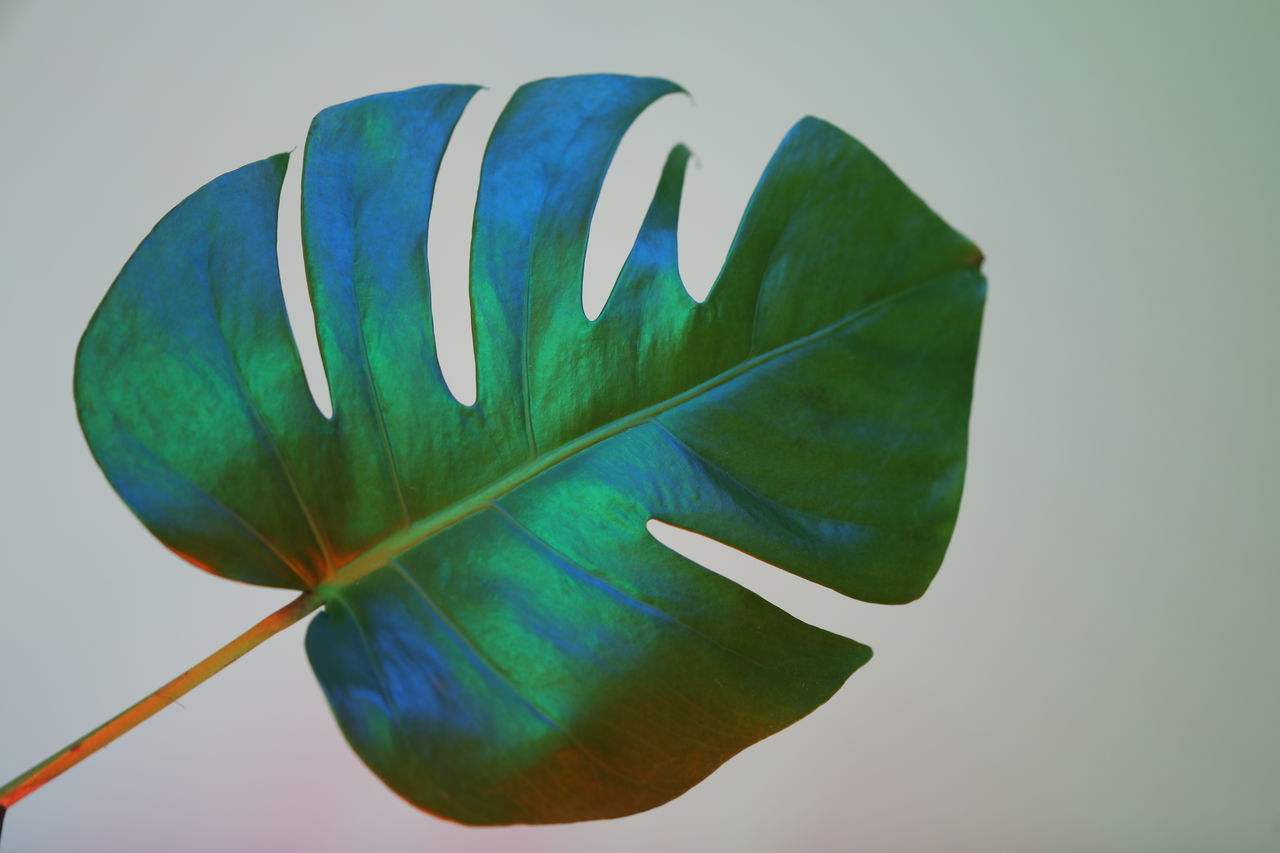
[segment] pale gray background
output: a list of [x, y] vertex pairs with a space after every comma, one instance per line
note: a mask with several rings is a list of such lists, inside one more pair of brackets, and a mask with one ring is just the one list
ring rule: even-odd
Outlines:
[[[12, 776], [168, 679], [290, 597], [204, 575], [168, 554], [129, 514], [94, 467], [76, 425], [69, 383], [76, 339], [117, 270], [155, 221], [185, 195], [219, 173], [298, 144], [317, 109], [356, 96], [432, 82], [486, 83], [446, 165], [430, 251], [447, 330], [463, 330], [462, 265], [480, 144], [504, 97], [520, 82], [547, 75], [607, 70], [670, 76], [696, 96], [660, 103], [625, 144], [601, 209], [591, 274], [598, 286], [619, 266], [669, 143], [689, 141], [703, 161], [690, 177], [682, 250], [691, 289], [705, 292], [760, 169], [790, 123], [812, 112], [866, 141], [938, 211], [985, 248], [991, 286], [974, 409], [970, 476], [957, 534], [940, 577], [922, 602], [896, 609], [849, 602], [737, 557], [721, 561], [802, 617], [871, 644], [877, 658], [812, 717], [738, 757], [685, 797], [640, 817], [564, 827], [468, 830], [416, 812], [382, 787], [344, 744], [303, 657], [301, 625], [281, 635], [112, 747], [21, 803], [9, 815], [3, 851], [779, 851], [1264, 851], [1280, 849], [1280, 691], [1277, 687], [1276, 376], [1280, 4], [1076, 3], [1030, 10], [1027, 4], [553, 3], [266, 4], [0, 3], [0, 338], [3, 412], [0, 601], [0, 778]], [[467, 365], [454, 336], [449, 375], [465, 388]], [[298, 285], [297, 249], [284, 259], [287, 287]]]

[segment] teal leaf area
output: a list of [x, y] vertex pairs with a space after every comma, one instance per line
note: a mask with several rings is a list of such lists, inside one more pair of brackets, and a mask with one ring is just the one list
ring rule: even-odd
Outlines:
[[212, 180], [164, 217], [127, 262], [86, 330], [78, 353], [74, 391], [85, 436], [108, 479], [139, 519], [173, 551], [214, 574], [255, 584], [315, 590], [326, 603], [307, 631], [307, 653], [343, 733], [359, 755], [393, 790], [422, 809], [467, 824], [548, 823], [623, 816], [668, 802], [734, 755], [822, 705], [871, 654], [864, 645], [811, 626], [658, 543], [645, 528], [650, 518], [701, 533], [832, 589], [868, 602], [903, 603], [922, 595], [939, 566], [955, 523], [963, 482], [972, 381], [985, 288], [978, 249], [939, 218], [866, 148], [827, 122], [805, 117], [787, 133], [758, 183], [712, 292], [701, 304], [688, 295], [678, 275], [676, 233], [688, 149], [672, 149], [629, 257], [599, 318], [584, 317], [580, 290], [589, 226], [605, 172], [621, 137], [642, 109], [679, 88], [662, 79], [593, 75], [543, 80], [519, 88], [502, 113], [486, 148], [474, 218], [470, 282], [477, 378], [476, 403], [462, 406], [447, 389], [435, 353], [425, 246], [436, 175], [452, 130], [477, 87], [445, 84], [364, 98], [321, 111], [308, 132], [302, 181], [302, 232], [308, 283], [334, 413], [326, 418], [311, 397], [286, 315], [275, 254], [278, 201], [288, 155], [269, 157]]

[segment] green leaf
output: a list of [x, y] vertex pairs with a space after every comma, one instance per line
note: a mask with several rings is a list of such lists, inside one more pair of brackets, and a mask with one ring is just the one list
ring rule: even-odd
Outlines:
[[479, 398], [465, 407], [448, 393], [435, 356], [425, 258], [426, 229], [439, 159], [474, 86], [432, 86], [357, 100], [320, 112], [309, 131], [303, 177], [303, 235], [307, 272], [334, 413], [325, 419], [310, 398], [282, 303], [275, 252], [277, 207], [286, 154], [251, 164], [208, 183], [165, 217], [128, 261], [85, 333], [77, 359], [76, 397], [85, 434], [108, 479], [149, 530], [187, 560], [229, 579], [319, 591], [327, 605], [308, 630], [307, 652], [343, 731], [363, 760], [397, 792], [421, 808], [464, 823], [560, 822], [622, 815], [657, 806], [684, 791], [741, 749], [802, 717], [829, 697], [871, 654], [865, 646], [810, 626], [657, 543], [644, 527], [651, 518], [703, 533], [854, 598], [895, 604], [923, 593], [944, 555], [961, 498], [972, 375], [985, 287], [976, 248], [937, 217], [864, 147], [830, 124], [807, 117], [788, 133], [760, 180], [710, 298], [696, 304], [679, 282], [675, 234], [687, 149], [673, 148], [634, 248], [599, 319], [584, 318], [579, 290], [589, 224], [606, 168], [622, 134], [647, 104], [679, 88], [659, 79], [598, 75], [538, 81], [519, 89], [500, 118], [486, 150], [475, 217], [471, 280]]

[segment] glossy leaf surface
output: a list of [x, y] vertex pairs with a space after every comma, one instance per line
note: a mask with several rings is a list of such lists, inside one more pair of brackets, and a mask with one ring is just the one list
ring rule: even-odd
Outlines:
[[310, 399], [284, 309], [275, 256], [277, 202], [286, 156], [259, 161], [208, 183], [163, 219], [126, 265], [86, 332], [77, 361], [76, 394], [85, 433], [108, 478], [144, 524], [175, 551], [211, 572], [254, 583], [320, 590], [327, 605], [308, 630], [307, 652], [345, 735], [364, 760], [396, 791], [422, 808], [465, 823], [555, 822], [617, 816], [653, 807], [681, 793], [741, 749], [791, 723], [825, 701], [871, 653], [864, 646], [807, 625], [657, 543], [644, 527], [650, 517], [701, 532], [853, 597], [888, 604], [917, 598], [937, 571], [955, 521], [963, 479], [969, 401], [984, 290], [977, 249], [938, 218], [865, 148], [826, 122], [805, 118], [786, 137], [760, 180], [711, 296], [699, 305], [682, 288], [676, 265], [676, 224], [687, 149], [673, 149], [634, 247], [601, 317], [588, 322], [581, 308], [581, 274], [591, 216], [609, 160], [627, 126], [651, 101], [679, 89], [664, 80], [600, 75], [539, 81], [519, 89], [498, 121], [485, 154], [475, 218], [471, 279], [478, 395], [473, 407], [458, 405], [441, 378], [432, 330], [425, 238], [436, 172], [451, 131], [475, 87], [434, 86], [362, 99], [322, 111], [308, 135], [303, 176], [303, 234], [307, 272], [335, 415], [326, 420]]

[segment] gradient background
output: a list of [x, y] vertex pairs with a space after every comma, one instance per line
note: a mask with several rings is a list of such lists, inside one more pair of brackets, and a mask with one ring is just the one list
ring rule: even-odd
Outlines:
[[[303, 627], [286, 632], [117, 743], [12, 809], [3, 853], [95, 851], [778, 851], [1280, 851], [1277, 517], [1277, 260], [1280, 256], [1280, 4], [1095, 3], [1032, 10], [1027, 4], [679, 3], [523, 3], [275, 4], [0, 3], [0, 331], [3, 432], [0, 442], [0, 777], [10, 778], [182, 670], [291, 597], [216, 579], [181, 563], [142, 530], [99, 474], [78, 431], [71, 396], [72, 352], [92, 311], [135, 244], [172, 205], [215, 175], [298, 144], [319, 108], [365, 94], [433, 82], [487, 83], [445, 164], [430, 248], [452, 381], [466, 389], [464, 251], [481, 143], [507, 93], [536, 77], [603, 70], [669, 76], [695, 94], [655, 106], [624, 145], [597, 218], [586, 301], [598, 307], [635, 231], [668, 144], [687, 140], [703, 162], [690, 176], [680, 249], [692, 291], [708, 288], [759, 171], [790, 124], [811, 112], [864, 140], [941, 214], [984, 247], [991, 290], [977, 379], [968, 487], [955, 540], [939, 578], [923, 601], [897, 609], [848, 601], [706, 543], [685, 544], [709, 563], [740, 576], [801, 617], [871, 644], [877, 658], [813, 716], [739, 756], [682, 799], [626, 820], [544, 828], [465, 829], [419, 813], [388, 792], [344, 744], [302, 654]], [[283, 257], [286, 285], [297, 296], [299, 249]], [[298, 232], [286, 201], [283, 240]]]

